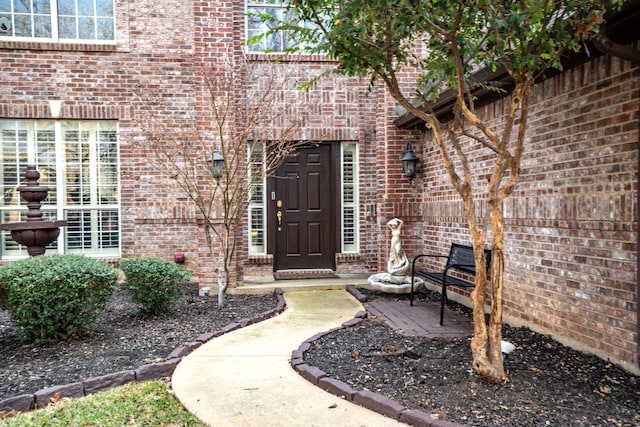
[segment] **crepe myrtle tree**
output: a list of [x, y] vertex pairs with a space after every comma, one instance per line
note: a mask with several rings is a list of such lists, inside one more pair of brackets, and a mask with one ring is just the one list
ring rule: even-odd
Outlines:
[[140, 96], [156, 107], [148, 111], [143, 127], [144, 140], [141, 144], [152, 154], [148, 160], [164, 175], [172, 179], [194, 204], [203, 221], [203, 229], [211, 257], [216, 263], [218, 307], [223, 307], [227, 289], [231, 282], [233, 263], [239, 239], [245, 238], [242, 232], [252, 197], [262, 197], [256, 193], [266, 177], [274, 172], [288, 156], [293, 155], [299, 147], [308, 144], [299, 137], [309, 114], [308, 92], [299, 90], [300, 79], [294, 75], [295, 63], [250, 62], [244, 57], [231, 59], [219, 57], [205, 64], [200, 64], [194, 74], [195, 96], [204, 100], [207, 108], [199, 108], [195, 117], [181, 116], [177, 107], [184, 94], [163, 93], [161, 83], [145, 81], [139, 88]]
[[[393, 97], [407, 112], [424, 121], [432, 133], [450, 181], [462, 200], [474, 249], [476, 269], [475, 288], [471, 296], [475, 334], [471, 342], [474, 370], [486, 380], [495, 383], [508, 381], [501, 356], [502, 302], [504, 261], [504, 201], [513, 191], [519, 180], [521, 159], [525, 144], [530, 94], [535, 83], [548, 69], [561, 69], [563, 56], [582, 49], [586, 40], [596, 35], [607, 8], [619, 8], [624, 0], [603, 1], [599, 0], [471, 0], [462, 2], [451, 0], [290, 0], [289, 5], [295, 19], [276, 27], [274, 31], [288, 31], [295, 42], [290, 52], [322, 53], [337, 60], [336, 72], [383, 82]], [[474, 106], [477, 90], [505, 91], [504, 87], [481, 77], [483, 70], [486, 75], [502, 73], [508, 76], [511, 91], [504, 122], [497, 126], [482, 119]], [[432, 107], [446, 92], [453, 97], [453, 119], [445, 122], [439, 119]], [[493, 170], [481, 175], [472, 169], [475, 155], [492, 158]], [[489, 243], [492, 249], [490, 274], [488, 278], [483, 249]], [[485, 322], [485, 307], [488, 297], [490, 305], [489, 322]], [[416, 76], [412, 85], [400, 82], [408, 76]], [[485, 199], [488, 207], [483, 214], [479, 203]], [[305, 22], [304, 27], [290, 22]]]

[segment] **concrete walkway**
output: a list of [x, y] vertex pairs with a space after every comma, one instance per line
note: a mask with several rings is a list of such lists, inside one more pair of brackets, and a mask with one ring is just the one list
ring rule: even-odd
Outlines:
[[172, 387], [177, 397], [189, 411], [211, 426], [276, 426], [379, 427], [405, 425], [328, 393], [307, 381], [294, 371], [290, 364], [291, 353], [304, 341], [316, 334], [339, 326], [363, 309], [362, 305], [345, 290], [316, 290], [284, 293], [287, 307], [282, 314], [267, 320], [232, 332], [211, 340], [191, 353], [179, 363], [172, 377]]

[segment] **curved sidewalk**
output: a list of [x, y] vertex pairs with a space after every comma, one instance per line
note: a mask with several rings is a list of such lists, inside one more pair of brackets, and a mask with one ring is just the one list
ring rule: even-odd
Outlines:
[[399, 426], [403, 424], [328, 393], [306, 380], [293, 370], [290, 364], [291, 354], [302, 342], [316, 334], [340, 326], [363, 309], [362, 305], [345, 290], [293, 291], [284, 295], [287, 306], [282, 314], [259, 323], [229, 333], [209, 341], [184, 358], [178, 365], [172, 377], [172, 387], [177, 397], [187, 409], [207, 424], [218, 427], [227, 426], [332, 426], [356, 427], [369, 426]]

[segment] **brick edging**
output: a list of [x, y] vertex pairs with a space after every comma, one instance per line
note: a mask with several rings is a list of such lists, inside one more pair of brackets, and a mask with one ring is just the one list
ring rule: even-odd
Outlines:
[[[398, 421], [416, 427], [464, 427], [464, 425], [439, 419], [430, 414], [405, 407], [399, 403], [383, 395], [367, 390], [357, 391], [347, 384], [341, 381], [330, 377], [320, 369], [304, 362], [304, 353], [311, 348], [313, 341], [338, 330], [354, 326], [368, 317], [367, 311], [361, 311], [356, 314], [354, 318], [345, 322], [340, 326], [317, 334], [304, 341], [297, 349], [292, 352], [291, 365], [301, 376], [322, 389], [341, 398]], [[350, 285], [345, 289], [360, 302], [366, 302], [368, 298], [354, 286]]]
[[47, 406], [52, 398], [62, 398], [67, 397], [74, 398], [83, 397], [97, 392], [106, 390], [132, 382], [145, 381], [171, 376], [179, 362], [186, 356], [198, 347], [212, 339], [233, 331], [267, 319], [276, 316], [284, 311], [286, 304], [281, 287], [276, 289], [272, 292], [278, 303], [275, 308], [261, 313], [252, 318], [241, 319], [225, 326], [216, 331], [202, 334], [192, 341], [183, 344], [173, 350], [163, 361], [155, 363], [142, 365], [135, 369], [112, 373], [68, 384], [52, 386], [39, 390], [32, 394], [25, 394], [0, 400], [0, 412], [7, 411], [25, 412]]

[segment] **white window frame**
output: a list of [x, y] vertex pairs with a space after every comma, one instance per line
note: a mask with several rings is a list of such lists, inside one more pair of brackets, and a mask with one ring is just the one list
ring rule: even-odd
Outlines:
[[[247, 0], [245, 3], [245, 40], [269, 30], [267, 23], [263, 22], [258, 29], [261, 31], [253, 33], [255, 29], [250, 27], [250, 21], [253, 19], [258, 19], [257, 17], [252, 15], [266, 13], [268, 9], [272, 9], [277, 12], [277, 16], [282, 17], [286, 12], [287, 5], [285, 1], [277, 0]], [[263, 53], [268, 50], [266, 44], [268, 43], [266, 39], [262, 39], [260, 43], [251, 45], [247, 44], [246, 48], [249, 53]], [[282, 34], [279, 32], [277, 36], [280, 38], [281, 43], [280, 47], [287, 48], [283, 45], [286, 43], [286, 34]], [[280, 52], [283, 50], [278, 49], [274, 49], [273, 52]]]
[[[249, 38], [268, 31], [269, 29], [264, 21], [260, 27], [260, 31], [252, 33], [253, 28], [250, 28], [250, 20], [255, 18], [255, 13], [265, 13], [267, 9], [273, 9], [280, 12], [279, 17], [285, 16], [288, 6], [286, 0], [245, 0], [245, 40], [249, 40]], [[286, 44], [291, 35], [282, 31], [277, 33], [281, 42], [280, 49], [268, 49], [266, 45], [267, 41], [264, 37], [259, 44], [245, 45], [247, 53], [255, 54], [274, 53], [280, 53], [287, 49]], [[301, 20], [295, 21], [291, 21], [302, 27], [308, 27], [315, 24]]]
[[[0, 175], [2, 179], [5, 199], [0, 207], [3, 222], [13, 222], [18, 216], [21, 221], [25, 220], [27, 211], [26, 202], [19, 200], [19, 195], [13, 195], [11, 202], [7, 203], [6, 196], [11, 189], [3, 183], [8, 182], [24, 185], [24, 172], [26, 164], [34, 164], [40, 169], [48, 167], [55, 170], [55, 182], [49, 182], [41, 175], [41, 185], [48, 185], [50, 189], [50, 196], [42, 205], [43, 218], [47, 220], [68, 220], [71, 213], [78, 214], [78, 225], [88, 224], [89, 227], [72, 236], [83, 243], [73, 248], [70, 243], [72, 222], [62, 228], [59, 238], [47, 248], [47, 252], [72, 253], [95, 257], [120, 257], [121, 250], [120, 159], [118, 133], [118, 123], [113, 121], [45, 120], [11, 120], [3, 119], [1, 129], [13, 128], [19, 131], [27, 130], [26, 140], [16, 138], [15, 158], [8, 160], [3, 155]], [[89, 140], [83, 140], [87, 159], [76, 163], [82, 173], [87, 176], [88, 184], [77, 174], [76, 185], [71, 186], [69, 179], [73, 163], [68, 160], [69, 141], [65, 141], [65, 131], [72, 131], [79, 128], [83, 134], [91, 136]], [[2, 231], [1, 260], [21, 259], [27, 256], [26, 247], [14, 244], [7, 232]], [[43, 141], [36, 138], [36, 131], [39, 127], [54, 132], [55, 138], [49, 142], [55, 145], [55, 155], [49, 150], [47, 158], [35, 148]], [[4, 166], [15, 164], [19, 176], [4, 176]], [[73, 201], [71, 195], [73, 191], [79, 191], [87, 200], [79, 200]], [[107, 135], [114, 131], [115, 140], [101, 141], [99, 135]], [[110, 170], [103, 174], [101, 154], [106, 156], [109, 161], [103, 164]], [[103, 229], [105, 221], [113, 221], [114, 214], [116, 223], [109, 222], [110, 228]], [[103, 176], [116, 180], [106, 183], [102, 181]], [[112, 197], [107, 203], [102, 200], [107, 193]], [[118, 240], [115, 245], [104, 242], [114, 238]], [[108, 152], [100, 151], [104, 148], [108, 148]], [[4, 144], [8, 141], [2, 141], [4, 154]]]
[[[31, 21], [32, 34], [35, 34], [35, 29], [36, 25], [35, 20], [38, 17], [49, 17], [49, 24], [51, 27], [51, 37], [25, 36], [4, 35], [0, 32], [0, 41], [32, 41], [62, 43], [79, 43], [106, 44], [108, 45], [116, 43], [116, 7], [115, 0], [111, 0], [111, 5], [112, 15], [110, 16], [97, 14], [96, 0], [90, 0], [93, 4], [93, 15], [80, 15], [78, 12], [78, 2], [83, 0], [74, 0], [76, 13], [73, 15], [62, 15], [58, 13], [58, 2], [61, 0], [48, 0], [49, 4], [49, 14], [42, 13], [38, 14], [33, 11], [33, 0], [25, 0], [30, 3], [31, 11], [26, 13], [16, 12], [14, 5], [15, 0], [3, 0], [9, 2], [10, 11], [4, 11], [0, 10], [0, 25], [5, 24], [9, 24], [13, 30], [15, 23], [16, 16], [29, 16]], [[78, 35], [79, 21], [84, 18], [90, 18], [93, 22], [93, 38], [60, 38], [60, 29], [59, 19], [74, 18], [75, 20], [76, 35]], [[104, 39], [98, 38], [99, 32], [99, 26], [98, 21], [107, 19], [112, 20], [113, 39]]]
[[[248, 212], [248, 252], [249, 256], [265, 255], [267, 251], [266, 209], [266, 194], [267, 190], [265, 165], [266, 159], [266, 154], [264, 144], [260, 142], [255, 142], [250, 144], [248, 152], [248, 175], [249, 173], [248, 182], [250, 186]], [[254, 179], [253, 173], [255, 160], [253, 154], [256, 150], [260, 150], [262, 155], [261, 160], [257, 165], [260, 170], [259, 175], [259, 179]], [[258, 245], [254, 244], [254, 233], [261, 233], [262, 237], [262, 243]], [[257, 194], [261, 194], [259, 198], [254, 197]], [[258, 219], [254, 224], [254, 218]]]
[[[342, 253], [355, 253], [359, 252], [359, 171], [359, 146], [357, 142], [353, 141], [345, 141], [341, 143], [340, 160], [340, 187], [341, 213], [340, 217], [341, 237], [341, 249]], [[344, 238], [346, 232], [352, 234], [353, 240], [347, 243]], [[347, 153], [351, 153], [351, 162], [347, 162]], [[352, 218], [352, 224], [347, 224], [346, 218]], [[347, 176], [347, 170], [350, 170], [350, 176]]]

